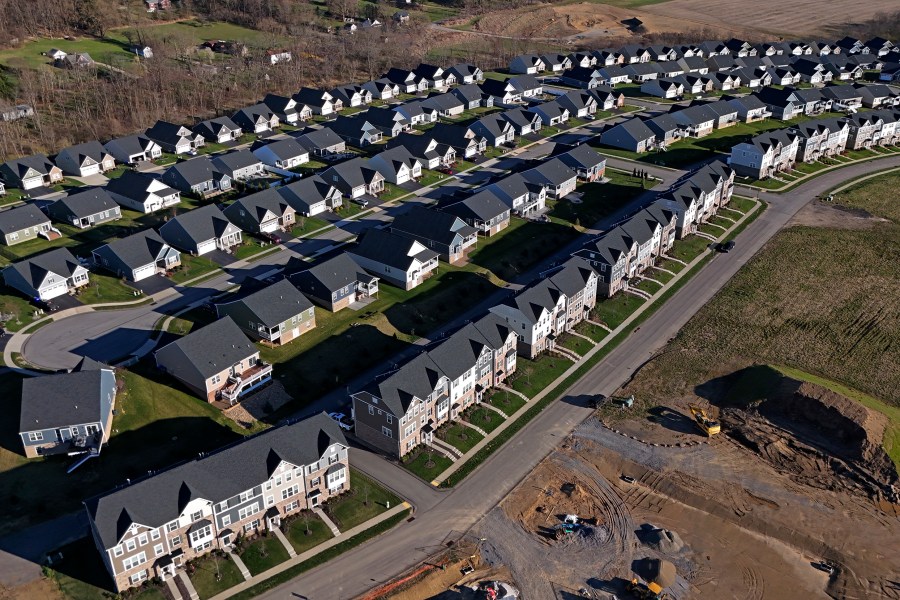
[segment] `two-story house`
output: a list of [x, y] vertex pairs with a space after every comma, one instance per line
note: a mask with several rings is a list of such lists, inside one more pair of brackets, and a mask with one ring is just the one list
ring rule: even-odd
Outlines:
[[288, 279], [313, 302], [335, 313], [343, 308], [352, 307], [357, 302], [361, 308], [366, 300], [377, 298], [379, 278], [369, 274], [349, 253], [342, 253], [311, 266], [303, 262], [306, 268], [288, 275]]
[[219, 317], [230, 316], [239, 327], [252, 338], [267, 345], [276, 346], [287, 343], [312, 330], [316, 324], [313, 304], [286, 278], [245, 295], [238, 299], [216, 304], [216, 309]]
[[346, 251], [368, 272], [391, 284], [406, 290], [412, 289], [431, 276], [438, 266], [438, 253], [429, 249], [419, 241], [382, 229], [368, 229], [357, 240], [357, 245]]
[[391, 232], [416, 240], [428, 248], [439, 253], [440, 257], [451, 264], [458, 264], [464, 260], [468, 251], [473, 248], [477, 240], [477, 230], [462, 219], [450, 213], [420, 206], [416, 206], [404, 213], [397, 215], [390, 225]]
[[124, 172], [121, 176], [110, 180], [106, 186], [106, 190], [115, 202], [128, 209], [147, 214], [163, 209], [178, 205], [181, 200], [180, 192], [167, 185], [161, 180], [144, 173], [129, 170]]

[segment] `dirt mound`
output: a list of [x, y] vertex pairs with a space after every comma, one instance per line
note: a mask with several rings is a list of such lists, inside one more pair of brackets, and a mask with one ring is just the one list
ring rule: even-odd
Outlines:
[[843, 488], [853, 492], [896, 500], [895, 487], [898, 483], [898, 472], [882, 445], [887, 420], [885, 416], [823, 386], [784, 377], [767, 397], [746, 408], [725, 408], [721, 414], [722, 422], [730, 436], [757, 453], [775, 467], [807, 485], [832, 490]]
[[637, 532], [638, 539], [644, 544], [660, 552], [667, 554], [675, 554], [684, 548], [684, 543], [676, 532], [654, 527], [652, 524], [644, 524], [639, 532]]

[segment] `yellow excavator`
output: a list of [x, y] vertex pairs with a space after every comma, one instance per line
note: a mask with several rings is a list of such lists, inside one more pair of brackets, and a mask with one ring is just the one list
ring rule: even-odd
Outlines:
[[711, 419], [703, 408], [694, 404], [690, 404], [689, 409], [698, 427], [711, 437], [721, 432], [721, 428], [720, 424], [718, 421]]

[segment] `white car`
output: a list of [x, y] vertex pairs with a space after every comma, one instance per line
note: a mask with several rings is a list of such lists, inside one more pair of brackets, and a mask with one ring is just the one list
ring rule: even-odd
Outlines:
[[339, 412], [332, 412], [328, 415], [337, 422], [340, 428], [347, 431], [351, 430], [353, 425], [351, 420], [344, 414]]

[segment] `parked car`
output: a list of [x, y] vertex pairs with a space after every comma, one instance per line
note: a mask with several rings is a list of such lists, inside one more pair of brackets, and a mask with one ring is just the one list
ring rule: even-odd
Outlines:
[[344, 413], [336, 412], [332, 412], [328, 415], [336, 421], [341, 429], [348, 431], [352, 430], [353, 426], [353, 421], [347, 417]]
[[448, 175], [453, 175], [453, 170], [449, 167], [439, 167], [441, 168], [437, 168], [438, 172]]
[[261, 233], [261, 237], [266, 240], [278, 244], [282, 243], [282, 238], [278, 235], [274, 233], [266, 232], [268, 233]]
[[364, 208], [368, 206], [369, 202], [368, 199], [364, 198], [360, 197], [362, 198], [353, 198], [351, 201], [356, 204]]
[[636, 480], [634, 479], [636, 478], [626, 475], [622, 474], [621, 477], [622, 481], [629, 484], [634, 484]]
[[735, 241], [729, 241], [724, 243], [718, 244], [716, 250], [722, 253], [727, 253], [734, 249], [735, 245]]

